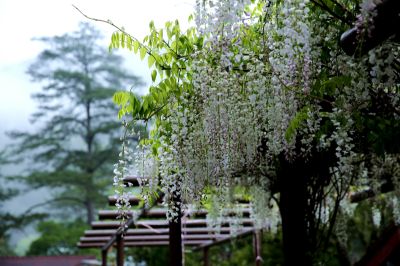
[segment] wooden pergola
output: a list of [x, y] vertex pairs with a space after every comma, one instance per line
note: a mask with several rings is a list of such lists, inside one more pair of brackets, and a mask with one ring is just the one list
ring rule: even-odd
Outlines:
[[[124, 247], [136, 247], [169, 246], [170, 254], [170, 266], [182, 265], [182, 254], [185, 249], [189, 249], [197, 251], [203, 251], [203, 262], [205, 266], [210, 265], [208, 253], [210, 247], [230, 241], [234, 238], [238, 238], [253, 235], [253, 240], [255, 259], [255, 265], [261, 265], [261, 231], [255, 229], [254, 222], [250, 217], [250, 212], [249, 203], [242, 200], [238, 209], [232, 210], [225, 210], [228, 214], [228, 218], [220, 224], [219, 229], [213, 228], [208, 226], [206, 218], [208, 211], [203, 209], [191, 211], [183, 211], [180, 216], [177, 222], [173, 222], [167, 221], [166, 216], [167, 209], [161, 205], [160, 199], [154, 206], [148, 207], [144, 207], [136, 211], [132, 211], [128, 212], [128, 219], [123, 225], [117, 220], [118, 210], [100, 210], [98, 213], [99, 221], [91, 222], [92, 230], [86, 230], [78, 243], [78, 248], [101, 248], [102, 252], [102, 265], [106, 266], [108, 252], [112, 246], [116, 249], [116, 262], [117, 266], [124, 266]], [[130, 197], [129, 201], [132, 206], [138, 206], [142, 200], [137, 197]], [[134, 186], [138, 186], [138, 180], [134, 177], [129, 177], [124, 180], [125, 183], [130, 183]], [[116, 197], [109, 197], [108, 202], [113, 207], [117, 202]], [[235, 219], [235, 223], [241, 224], [236, 228], [231, 227], [231, 219]], [[241, 218], [229, 218], [230, 211], [232, 215], [240, 213]]]

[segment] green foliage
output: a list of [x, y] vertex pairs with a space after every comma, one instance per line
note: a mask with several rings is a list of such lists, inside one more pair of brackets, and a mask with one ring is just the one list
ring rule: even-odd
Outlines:
[[[190, 28], [185, 32], [181, 32], [179, 21], [173, 22], [166, 22], [164, 29], [157, 29], [152, 21], [150, 24], [150, 34], [141, 42], [125, 32], [121, 31], [113, 33], [111, 38], [110, 49], [118, 48], [122, 47], [134, 52], [143, 60], [147, 57], [148, 66], [151, 71], [151, 77], [153, 84], [150, 88], [148, 95], [139, 97], [129, 92], [117, 92], [113, 97], [113, 102], [121, 108], [117, 116], [121, 119], [124, 116], [129, 115], [135, 120], [149, 121], [152, 117], [156, 119], [156, 127], [153, 132], [157, 132], [157, 126], [163, 123], [159, 118], [168, 115], [171, 105], [171, 97], [179, 99], [183, 92], [188, 92], [192, 89], [191, 79], [191, 75], [186, 68], [190, 63], [191, 59], [190, 55], [197, 49], [203, 47], [203, 38], [199, 38], [195, 33], [194, 28]], [[157, 142], [153, 142], [153, 153], [157, 153]]]
[[35, 214], [25, 213], [17, 216], [12, 214], [8, 212], [1, 211], [1, 209], [3, 206], [3, 202], [5, 202], [13, 197], [17, 195], [18, 191], [13, 189], [4, 189], [0, 187], [0, 247], [0, 256], [9, 256], [14, 254], [14, 250], [12, 250], [8, 243], [10, 237], [13, 230], [23, 230], [25, 226], [33, 221], [36, 221], [45, 217], [45, 215], [41, 214]]
[[[209, 248], [209, 253], [210, 265], [227, 266], [245, 266], [254, 264], [255, 260], [252, 241], [254, 240], [251, 235], [244, 238], [238, 239], [234, 239], [230, 242], [229, 242]], [[135, 262], [142, 262], [149, 266], [160, 266], [168, 264], [168, 247], [140, 247], [132, 249], [126, 249], [125, 257], [131, 256]], [[262, 245], [261, 249], [263, 261], [264, 261], [263, 265], [283, 265], [283, 260], [281, 248], [281, 235], [274, 236], [268, 232], [264, 232], [262, 238]], [[202, 265], [203, 261], [203, 250], [197, 250], [185, 253], [185, 265], [190, 266], [195, 266]]]
[[286, 131], [285, 137], [287, 141], [290, 141], [296, 134], [297, 129], [300, 127], [303, 122], [307, 120], [308, 116], [309, 108], [307, 107], [303, 107], [303, 108], [299, 110], [295, 116], [291, 121]]
[[[15, 217], [8, 213], [1, 211], [0, 212], [0, 221], [1, 219], [0, 228], [0, 256], [10, 255], [14, 254], [8, 244], [8, 240], [10, 236], [8, 231], [17, 225], [15, 223], [16, 217]], [[14, 190], [6, 190], [1, 187], [0, 188], [0, 207], [2, 207], [4, 201], [10, 199], [17, 192]]]
[[169, 258], [168, 256], [169, 250], [167, 246], [163, 246], [165, 247], [144, 247], [130, 248], [125, 250], [125, 256], [127, 257], [131, 256], [133, 260], [134, 261], [139, 264], [140, 263], [145, 263], [145, 265], [150, 266], [159, 266], [168, 265]]
[[[368, 250], [382, 235], [390, 226], [393, 226], [393, 206], [383, 194], [381, 197], [371, 200], [366, 200], [358, 204], [353, 215], [349, 219], [347, 223], [348, 229], [348, 239], [347, 248], [353, 262], [358, 261], [365, 255]], [[382, 220], [380, 226], [373, 225], [373, 215], [372, 211], [373, 205], [380, 210]]]
[[37, 231], [42, 235], [34, 241], [33, 241], [26, 255], [71, 255], [80, 254], [97, 253], [97, 251], [91, 251], [79, 249], [76, 245], [81, 235], [84, 230], [89, 229], [87, 225], [81, 220], [70, 222], [66, 222], [44, 221], [39, 223], [37, 227]]
[[[232, 241], [219, 245], [214, 246], [209, 249], [209, 253], [210, 265], [229, 266], [240, 266], [255, 265], [255, 258], [253, 246], [253, 236], [250, 235], [243, 238], [237, 239], [233, 238]], [[263, 260], [263, 265], [283, 265], [283, 259], [281, 238], [281, 234], [273, 235], [269, 232], [264, 232], [262, 235], [261, 257]], [[202, 250], [201, 250], [186, 254], [185, 261], [186, 265], [194, 266], [199, 265], [202, 260]]]
[[[0, 256], [6, 256], [15, 255], [14, 251], [9, 245], [9, 240], [11, 236], [13, 230], [21, 230], [27, 224], [33, 221], [45, 217], [41, 214], [31, 214], [27, 213], [16, 216], [9, 212], [3, 210], [4, 205], [7, 204], [7, 201], [18, 195], [20, 191], [14, 188], [8, 188], [0, 186], [0, 250]], [[8, 163], [8, 160], [4, 151], [0, 151], [0, 165]], [[2, 186], [5, 181], [1, 171], [0, 172], [0, 182]]]

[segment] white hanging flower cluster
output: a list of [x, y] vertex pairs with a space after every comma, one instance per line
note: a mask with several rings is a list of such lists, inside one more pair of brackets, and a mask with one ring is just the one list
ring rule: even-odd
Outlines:
[[131, 170], [133, 159], [132, 155], [133, 151], [130, 147], [130, 142], [127, 137], [134, 134], [134, 132], [129, 130], [127, 122], [124, 121], [122, 124], [125, 129], [125, 134], [120, 138], [122, 142], [122, 146], [121, 151], [119, 154], [119, 158], [118, 162], [114, 166], [114, 171], [113, 183], [116, 201], [115, 205], [118, 209], [118, 218], [121, 218], [123, 223], [128, 216], [128, 211], [130, 210], [131, 206], [129, 201], [129, 197], [132, 196], [131, 192], [125, 189], [124, 179], [128, 174]]
[[308, 93], [310, 89], [311, 70], [311, 41], [310, 22], [308, 16], [309, 10], [306, 5], [307, 1], [290, 0], [284, 2], [278, 12], [281, 21], [275, 23], [273, 20], [265, 25], [268, 38], [267, 42], [269, 50], [268, 58], [271, 70], [271, 86], [268, 101], [266, 112], [267, 146], [273, 155], [277, 155], [284, 151], [290, 156], [294, 147], [295, 136], [288, 141], [285, 135], [290, 122], [294, 117], [299, 108], [299, 104], [296, 95], [299, 94]]
[[276, 233], [278, 229], [278, 225], [280, 224], [281, 220], [279, 215], [279, 211], [278, 207], [276, 203], [265, 190], [258, 186], [251, 187], [250, 192], [254, 200], [251, 203], [251, 212], [250, 217], [255, 221], [254, 227], [258, 229], [267, 229], [274, 233]]
[[144, 145], [137, 145], [134, 153], [133, 154], [133, 161], [132, 168], [129, 174], [130, 176], [134, 176], [138, 178], [138, 182], [141, 189], [141, 193], [142, 197], [147, 205], [157, 191], [159, 187], [158, 180], [158, 164], [155, 159], [152, 155], [149, 148]]
[[373, 223], [376, 227], [380, 228], [379, 227], [381, 224], [382, 217], [381, 212], [376, 206], [373, 206], [372, 209], [372, 217]]
[[[336, 204], [335, 197], [342, 198], [353, 184], [371, 185], [371, 174], [378, 173], [363, 162], [375, 155], [365, 155], [363, 150], [356, 146], [359, 122], [354, 116], [370, 107], [371, 100], [379, 89], [388, 97], [387, 105], [398, 109], [399, 97], [393, 62], [400, 53], [398, 46], [386, 44], [370, 52], [368, 57], [357, 60], [344, 55], [337, 46], [336, 39], [340, 33], [338, 28], [323, 21], [328, 18], [326, 14], [312, 13], [307, 0], [288, 0], [271, 3], [266, 1], [261, 4], [262, 16], [253, 16], [246, 11], [251, 1], [221, 0], [197, 2], [196, 21], [198, 31], [205, 39], [204, 48], [195, 51], [186, 70], [191, 72], [193, 88], [170, 100], [173, 111], [160, 119], [168, 125], [168, 129], [160, 126], [160, 143], [157, 160], [146, 162], [140, 170], [145, 175], [161, 177], [161, 186], [169, 203], [178, 195], [183, 201], [169, 206], [168, 218], [174, 220], [177, 216], [177, 210], [184, 208], [185, 203], [201, 200], [206, 190], [215, 193], [209, 219], [215, 225], [224, 220], [223, 207], [236, 202], [232, 196], [235, 186], [244, 185], [250, 190], [252, 211], [251, 217], [255, 219], [257, 227], [268, 227], [274, 232], [280, 222], [278, 207], [271, 199], [277, 191], [273, 186], [277, 174], [274, 163], [281, 157], [290, 162], [300, 158], [306, 162], [316, 151], [332, 153], [332, 165], [327, 178], [326, 193], [331, 187], [330, 182], [335, 182], [335, 191], [330, 193], [316, 215], [325, 223], [329, 222]], [[345, 222], [340, 220], [336, 228], [339, 238], [345, 242], [344, 228]], [[350, 214], [355, 208], [346, 202], [341, 205], [343, 213]], [[387, 163], [393, 166], [398, 158]]]
[[357, 16], [356, 27], [358, 34], [362, 38], [371, 37], [371, 34], [374, 29], [373, 26], [373, 22], [375, 17], [377, 16], [376, 5], [374, 0], [363, 0], [361, 4], [360, 5], [361, 9], [361, 13]]
[[396, 197], [392, 198], [392, 201], [393, 217], [395, 223], [398, 227], [400, 224], [400, 204], [398, 198], [399, 197]]
[[[176, 200], [177, 196], [181, 198], [182, 194], [182, 177], [181, 172], [183, 171], [179, 169], [177, 165], [178, 160], [177, 155], [177, 148], [173, 145], [168, 145], [166, 141], [161, 140], [162, 145], [159, 149], [160, 161], [159, 169], [159, 173], [162, 178], [161, 183], [162, 190], [165, 195], [164, 199], [166, 204], [168, 205], [167, 219], [175, 221], [178, 217], [178, 209], [183, 210], [184, 206], [182, 200]], [[177, 128], [174, 127], [171, 140], [173, 144], [176, 133]]]
[[[172, 146], [177, 149], [179, 169], [183, 169], [182, 180], [184, 197], [195, 201], [208, 186], [216, 187], [218, 191], [218, 200], [223, 201], [225, 206], [232, 201], [229, 190], [239, 183], [235, 177], [239, 177], [244, 174], [249, 185], [253, 183], [262, 184], [256, 180], [259, 172], [260, 158], [258, 149], [263, 133], [262, 128], [263, 114], [267, 97], [265, 92], [268, 80], [263, 78], [265, 70], [264, 62], [255, 56], [254, 52], [244, 47], [242, 37], [237, 34], [237, 29], [243, 25], [245, 1], [218, 1], [214, 6], [206, 8], [204, 12], [209, 12], [207, 17], [213, 18], [212, 23], [203, 28], [208, 37], [205, 48], [197, 54], [192, 66], [193, 76], [193, 83], [195, 94], [187, 94], [182, 96], [182, 108], [178, 108], [178, 112], [175, 116], [176, 125], [180, 127], [180, 132], [172, 139], [176, 141]], [[256, 47], [262, 43], [255, 43]], [[218, 214], [218, 219], [222, 219]]]

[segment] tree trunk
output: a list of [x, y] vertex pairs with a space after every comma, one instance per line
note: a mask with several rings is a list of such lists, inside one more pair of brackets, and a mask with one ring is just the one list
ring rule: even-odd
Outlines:
[[93, 202], [89, 199], [87, 200], [86, 200], [85, 204], [87, 216], [87, 224], [90, 225], [91, 225], [92, 221], [94, 221], [94, 214], [95, 210], [94, 209]]
[[183, 265], [182, 260], [182, 247], [181, 226], [181, 218], [179, 217], [176, 222], [172, 221], [169, 222], [169, 240], [170, 262], [169, 266], [181, 266]]
[[280, 180], [281, 178], [280, 195], [280, 209], [282, 220], [283, 246], [285, 265], [287, 266], [300, 265], [312, 265], [310, 247], [307, 228], [306, 214], [307, 204], [307, 187], [306, 178], [302, 170], [293, 164], [285, 162], [281, 167]]

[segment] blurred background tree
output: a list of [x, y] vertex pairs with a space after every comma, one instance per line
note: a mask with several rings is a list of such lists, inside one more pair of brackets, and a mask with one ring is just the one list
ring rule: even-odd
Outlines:
[[[7, 188], [0, 187], [0, 256], [6, 256], [15, 255], [14, 249], [10, 248], [9, 242], [12, 232], [16, 230], [22, 230], [25, 226], [31, 222], [39, 219], [44, 218], [45, 215], [41, 214], [32, 214], [28, 213], [21, 215], [15, 215], [7, 211], [3, 211], [3, 207], [5, 201], [10, 199], [18, 195], [19, 191], [15, 189]], [[0, 161], [1, 159], [1, 153], [0, 155]]]
[[66, 222], [44, 221], [39, 223], [37, 227], [38, 232], [41, 233], [41, 237], [32, 242], [28, 251], [26, 255], [67, 255], [82, 254], [93, 253], [93, 251], [83, 250], [78, 248], [76, 244], [79, 238], [84, 230], [88, 229], [88, 227], [84, 221], [80, 220], [75, 220], [77, 221]]
[[78, 31], [60, 36], [38, 39], [48, 46], [30, 66], [27, 72], [34, 82], [38, 82], [43, 86], [41, 91], [31, 96], [38, 102], [38, 111], [32, 115], [32, 123], [37, 123], [34, 132], [22, 132], [18, 131], [10, 132], [9, 136], [17, 142], [9, 155], [16, 161], [27, 161], [29, 166], [26, 172], [19, 176], [13, 176], [11, 179], [26, 183], [31, 188], [48, 187], [52, 198], [31, 208], [47, 205], [55, 207], [65, 215], [69, 217], [81, 217], [85, 214], [85, 220], [88, 225], [93, 221], [96, 207], [105, 203], [107, 188], [111, 185], [112, 171], [112, 164], [117, 160], [120, 132], [120, 126], [116, 119], [116, 109], [110, 100], [114, 92], [118, 89], [126, 89], [140, 84], [141, 80], [122, 67], [123, 61], [121, 57], [110, 53], [97, 43], [101, 38], [100, 32], [87, 23], [81, 23]]
[[[9, 213], [8, 212], [0, 211], [0, 221], [1, 219], [0, 228], [0, 256], [3, 256], [13, 254], [13, 253], [8, 244], [9, 236], [10, 238], [9, 232], [14, 226], [15, 221], [16, 217], [15, 217]], [[0, 203], [1, 203], [5, 200], [8, 199], [14, 195], [15, 195], [15, 191], [11, 190], [6, 190], [0, 187]], [[3, 204], [1, 204], [0, 207], [2, 207]]]

